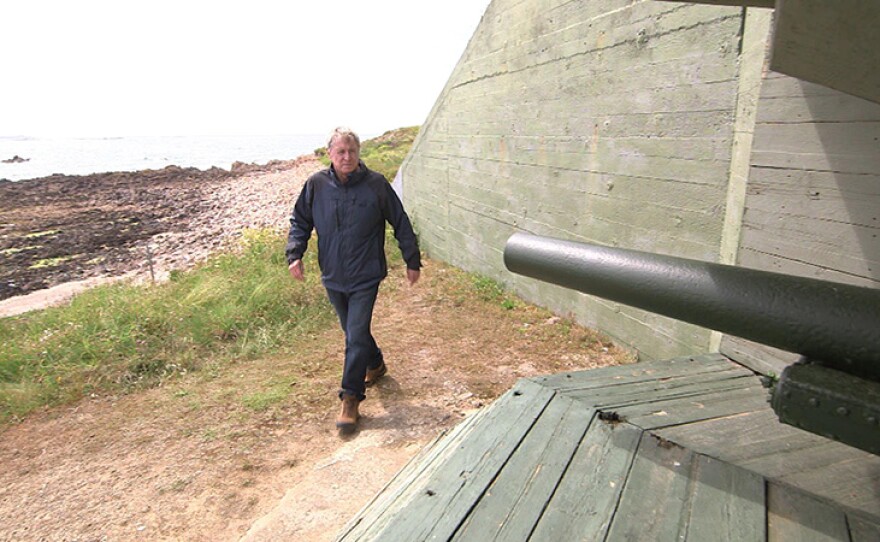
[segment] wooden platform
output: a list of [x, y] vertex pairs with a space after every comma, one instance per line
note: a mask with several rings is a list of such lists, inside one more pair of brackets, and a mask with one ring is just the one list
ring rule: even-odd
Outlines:
[[880, 458], [779, 423], [767, 402], [768, 392], [752, 372], [717, 354], [713, 354], [522, 380], [489, 407], [478, 412], [422, 450], [337, 536], [340, 541], [386, 540], [561, 541], [584, 540], [801, 541], [824, 540], [880, 541]]

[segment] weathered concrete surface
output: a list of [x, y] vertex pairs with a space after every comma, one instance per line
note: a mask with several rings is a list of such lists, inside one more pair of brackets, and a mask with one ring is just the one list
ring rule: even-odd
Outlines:
[[880, 2], [827, 2], [812, 0], [785, 0], [776, 14], [774, 28], [770, 68], [775, 71], [796, 78], [815, 83], [875, 102], [880, 102], [880, 55], [875, 54], [880, 47], [880, 29], [876, 23], [880, 18]]
[[[738, 261], [740, 265], [870, 287], [880, 287], [880, 105], [821, 86], [771, 72], [763, 81], [755, 128]], [[732, 337], [725, 337], [720, 346], [723, 352], [760, 370], [778, 373], [797, 357]]]
[[406, 199], [426, 250], [433, 256], [485, 274], [515, 288], [522, 296], [599, 328], [639, 350], [645, 358], [668, 357], [708, 348], [709, 330], [515, 276], [504, 269], [501, 256], [505, 241], [514, 230], [719, 262], [735, 133], [740, 71], [740, 37], [744, 9], [664, 2], [615, 0], [562, 2], [497, 0], [492, 3], [433, 110], [404, 168]]
[[[643, 358], [664, 358], [710, 349], [749, 363], [758, 370], [776, 372], [793, 357], [663, 317], [510, 274], [501, 263], [506, 238], [518, 231], [878, 287], [880, 278], [880, 105], [824, 87], [769, 71], [772, 10], [649, 0], [494, 0], [426, 122], [403, 168], [408, 205], [425, 249], [433, 256], [501, 281], [526, 298], [602, 330], [639, 351]], [[822, 71], [828, 63], [800, 59], [801, 64]]]

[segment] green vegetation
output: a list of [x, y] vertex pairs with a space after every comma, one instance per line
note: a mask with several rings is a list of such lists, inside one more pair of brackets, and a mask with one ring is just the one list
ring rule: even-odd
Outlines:
[[[411, 148], [413, 142], [418, 134], [420, 127], [414, 126], [389, 131], [375, 138], [362, 142], [361, 158], [369, 168], [382, 174], [390, 181], [394, 179], [398, 169]], [[325, 148], [315, 149], [315, 153], [326, 166], [330, 165]]]
[[29, 239], [33, 239], [38, 238], [55, 235], [61, 232], [59, 230], [47, 230], [45, 231], [35, 232], [25, 235], [24, 238]]
[[[333, 317], [316, 272], [308, 275], [305, 283], [290, 280], [284, 260], [284, 238], [278, 233], [251, 230], [245, 234], [239, 250], [218, 255], [193, 271], [174, 273], [170, 282], [148, 286], [118, 284], [95, 288], [77, 296], [70, 305], [0, 320], [0, 423], [20, 417], [37, 407], [75, 400], [94, 391], [123, 391], [156, 384], [171, 376], [239, 359], [256, 357], [289, 348], [297, 338], [331, 322]], [[248, 407], [258, 409], [272, 401], [271, 389], [266, 397], [247, 400]]]
[[[280, 232], [248, 230], [236, 250], [218, 254], [194, 270], [172, 273], [169, 282], [140, 286], [125, 282], [93, 288], [77, 296], [71, 304], [0, 320], [0, 424], [19, 419], [37, 408], [75, 401], [93, 393], [121, 393], [151, 387], [195, 371], [205, 379], [221, 378], [236, 361], [299, 352], [303, 339], [334, 324], [335, 318], [316, 273], [306, 273], [306, 282], [291, 281], [284, 259], [285, 236]], [[494, 280], [452, 268], [438, 269], [439, 296], [452, 300], [456, 305], [467, 306], [474, 302], [509, 310], [522, 306]], [[237, 397], [243, 407], [254, 412], [265, 412], [293, 395], [311, 397], [311, 382], [291, 375], [315, 373], [312, 366], [269, 379], [258, 390]], [[386, 252], [392, 272], [402, 269], [403, 262], [389, 227]], [[198, 400], [187, 387], [172, 392], [172, 396], [198, 408]], [[315, 270], [314, 251], [306, 254], [306, 266]]]
[[506, 291], [502, 285], [490, 278], [480, 275], [471, 275], [473, 286], [477, 294], [482, 301], [498, 303], [502, 308], [509, 310], [516, 308], [516, 300]]
[[76, 256], [68, 255], [70, 256], [64, 256], [52, 258], [42, 259], [29, 266], [30, 269], [38, 269], [43, 268], [54, 267], [60, 265], [65, 262], [75, 258]]
[[[91, 394], [124, 393], [157, 385], [170, 380], [182, 386], [168, 395], [194, 412], [215, 400], [202, 393], [196, 379], [180, 378], [188, 373], [211, 382], [228, 381], [221, 401], [232, 401], [251, 413], [270, 413], [284, 403], [296, 404], [301, 411], [327, 394], [314, 381], [335, 368], [309, 357], [306, 340], [336, 322], [317, 272], [307, 273], [304, 283], [289, 278], [284, 253], [285, 237], [279, 231], [245, 231], [239, 247], [216, 255], [191, 271], [173, 271], [166, 283], [143, 285], [120, 283], [93, 288], [77, 296], [69, 305], [0, 320], [0, 425], [17, 420], [39, 408], [73, 402]], [[436, 263], [432, 273], [435, 287], [423, 293], [429, 298], [478, 314], [531, 312], [494, 280]], [[363, 143], [364, 159], [391, 179], [408, 152], [418, 128], [404, 128]], [[284, 360], [290, 370], [268, 374], [260, 386], [239, 389], [232, 366], [246, 359]], [[391, 273], [399, 273], [404, 265], [389, 227], [385, 246]], [[315, 251], [306, 254], [306, 267], [316, 270]], [[210, 428], [203, 431], [205, 441], [220, 438], [216, 430]], [[558, 327], [527, 327], [547, 334]], [[585, 335], [587, 343], [599, 340]], [[393, 280], [385, 288], [395, 288]]]
[[281, 384], [270, 385], [267, 389], [247, 395], [241, 399], [244, 406], [254, 411], [264, 411], [273, 405], [281, 402], [289, 396], [291, 383], [279, 383]]
[[[286, 352], [294, 348], [300, 338], [330, 323], [335, 318], [316, 273], [309, 273], [304, 283], [290, 280], [284, 258], [284, 237], [271, 231], [248, 231], [238, 250], [216, 255], [203, 265], [188, 272], [173, 271], [167, 283], [145, 286], [123, 283], [95, 288], [77, 296], [70, 305], [0, 320], [0, 424], [20, 418], [38, 407], [67, 403], [96, 392], [121, 392], [152, 386], [174, 376], [200, 370], [207, 377], [222, 375], [222, 368], [236, 360]], [[391, 131], [362, 143], [362, 158], [371, 167], [392, 180], [419, 131], [418, 126]], [[263, 391], [240, 398], [243, 406], [254, 411], [263, 411], [284, 398], [293, 382], [269, 382]], [[390, 265], [401, 265], [401, 258], [389, 230], [388, 255]], [[29, 234], [32, 239], [57, 234], [56, 229]], [[317, 269], [313, 250], [306, 256], [306, 265]], [[39, 265], [58, 263], [46, 260]]]
[[30, 250], [34, 250], [42, 247], [38, 245], [31, 245], [33, 246], [28, 246], [16, 248], [11, 248], [0, 250], [0, 255], [6, 256], [11, 255]]

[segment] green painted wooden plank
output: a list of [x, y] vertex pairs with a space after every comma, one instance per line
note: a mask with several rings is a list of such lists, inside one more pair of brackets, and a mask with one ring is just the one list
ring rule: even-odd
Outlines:
[[561, 373], [547, 376], [535, 377], [533, 381], [560, 391], [598, 388], [623, 382], [647, 381], [670, 377], [717, 371], [723, 368], [734, 367], [739, 367], [721, 354], [711, 354], [709, 355], [682, 357], [659, 361], [652, 361], [581, 371]]
[[880, 468], [880, 457], [842, 445], [838, 445], [839, 453], [835, 462], [823, 467], [788, 473], [778, 478], [782, 482], [799, 488], [834, 502], [843, 507], [851, 508], [864, 513], [876, 521], [880, 521]]
[[593, 390], [580, 390], [564, 394], [592, 406], [610, 409], [635, 404], [653, 402], [657, 400], [690, 397], [701, 395], [709, 391], [720, 392], [753, 388], [757, 382], [751, 374], [746, 377], [739, 375], [734, 375], [730, 378], [724, 378], [724, 374], [712, 373], [683, 378], [668, 379], [661, 381], [627, 384]]
[[737, 542], [744, 541], [754, 542], [764, 540], [766, 526], [765, 499], [765, 486], [763, 477], [748, 471], [705, 456], [697, 456], [695, 483], [692, 491], [689, 522], [686, 528], [686, 540], [700, 542], [709, 540]]
[[442, 432], [417, 453], [367, 504], [338, 531], [334, 540], [338, 542], [357, 539], [362, 535], [365, 528], [375, 522], [376, 518], [397, 498], [402, 491], [415, 478], [414, 474], [422, 471], [427, 459], [449, 433]]
[[780, 453], [767, 453], [739, 461], [740, 465], [760, 473], [769, 479], [778, 480], [801, 473], [817, 470], [821, 471], [827, 469], [837, 463], [843, 463], [858, 462], [864, 460], [869, 464], [875, 464], [880, 459], [855, 448], [827, 439], [819, 437], [810, 441], [806, 446], [787, 449]]
[[599, 387], [592, 386], [569, 389], [557, 390], [561, 393], [574, 397], [608, 396], [637, 394], [641, 391], [672, 389], [693, 384], [710, 383], [716, 381], [724, 381], [750, 379], [752, 384], [760, 384], [760, 380], [749, 370], [739, 366], [716, 367], [710, 370], [695, 370], [686, 374], [658, 375], [653, 378], [638, 377], [630, 379], [623, 379], [616, 382]]
[[340, 542], [348, 540], [359, 540], [369, 526], [375, 524], [378, 518], [400, 495], [415, 479], [424, 470], [426, 463], [430, 463], [430, 457], [435, 454], [436, 448], [445, 444], [444, 438], [450, 435], [443, 431], [416, 454], [370, 501], [336, 533], [335, 541]]
[[875, 489], [880, 483], [880, 458], [867, 453], [781, 423], [768, 407], [763, 410], [690, 424], [659, 429], [655, 434], [699, 452], [751, 470], [771, 480], [783, 482], [874, 517], [880, 514], [880, 497]]
[[880, 522], [872, 522], [862, 518], [851, 515], [847, 517], [852, 542], [877, 542], [880, 538]]
[[393, 482], [378, 495], [373, 502], [360, 511], [337, 536], [337, 540], [372, 540], [391, 520], [394, 516], [402, 511], [413, 496], [424, 490], [424, 485], [429, 477], [444, 465], [449, 455], [454, 453], [473, 427], [488, 411], [491, 407], [479, 411], [454, 428], [444, 436], [419, 460], [408, 463], [401, 472], [396, 475]]
[[664, 428], [654, 431], [658, 436], [695, 450], [700, 453], [738, 465], [753, 458], [788, 452], [802, 448], [815, 446], [824, 439], [818, 436], [781, 423], [768, 405], [765, 409], [727, 417], [719, 418], [683, 425]]
[[[787, 365], [795, 362], [799, 359], [799, 355], [749, 341], [741, 338], [728, 335], [724, 335], [720, 347], [721, 352], [752, 370], [763, 375], [781, 375]], [[751, 265], [754, 267], [764, 269], [769, 267]], [[743, 265], [741, 256], [739, 264]]]
[[586, 408], [581, 404], [561, 396], [556, 396], [488, 489], [452, 540], [490, 541], [527, 540], [572, 458], [593, 418], [594, 412]]
[[622, 419], [645, 430], [650, 430], [741, 414], [766, 408], [768, 393], [764, 388], [747, 387], [742, 389], [727, 390], [722, 392], [710, 390], [702, 394], [691, 396], [638, 404], [613, 409]]
[[800, 491], [779, 484], [769, 483], [767, 491], [767, 532], [769, 541], [788, 541], [792, 540], [817, 542], [824, 541], [850, 541], [846, 518], [843, 512]]
[[665, 541], [680, 540], [686, 535], [690, 494], [695, 457], [692, 451], [644, 433], [641, 439], [632, 468], [621, 495], [620, 502], [610, 527], [606, 540], [610, 542], [619, 541]]
[[444, 464], [450, 454], [455, 453], [462, 442], [487, 414], [492, 407], [490, 406], [476, 412], [446, 432], [440, 435], [427, 445], [398, 472], [390, 482], [337, 533], [336, 541], [359, 540], [368, 539], [367, 532], [377, 531], [392, 515], [400, 510], [402, 503], [407, 502], [410, 493], [421, 490], [422, 486], [420, 482], [429, 476]]
[[628, 476], [642, 432], [630, 425], [601, 422], [592, 424], [572, 460], [529, 540], [534, 542], [585, 541], [602, 540], [606, 533]]
[[740, 381], [736, 385], [759, 385], [760, 381], [750, 370], [737, 366], [729, 366], [716, 368], [712, 370], [696, 370], [691, 373], [679, 375], [663, 375], [652, 379], [636, 378], [619, 382], [599, 388], [565, 390], [561, 392], [574, 396], [583, 397], [625, 395], [636, 394], [641, 391], [658, 390], [671, 390], [688, 385], [718, 382], [729, 382], [735, 379]]
[[448, 540], [462, 523], [469, 512], [532, 427], [554, 395], [554, 391], [522, 379], [509, 391], [497, 400], [468, 436], [436, 471], [419, 479], [418, 484], [413, 484], [405, 497], [398, 500], [398, 511], [405, 509], [402, 513], [390, 513], [387, 522], [378, 527], [368, 539], [395, 541]]

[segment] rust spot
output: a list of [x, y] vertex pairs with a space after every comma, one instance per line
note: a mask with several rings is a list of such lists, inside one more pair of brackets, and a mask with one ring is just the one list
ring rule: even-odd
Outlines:
[[675, 448], [680, 446], [675, 443], [663, 438], [652, 434], [651, 436], [657, 440], [657, 445], [662, 448], [666, 449], [670, 449]]
[[603, 421], [610, 424], [615, 425], [624, 421], [626, 419], [617, 413], [613, 411], [599, 411], [598, 418]]

